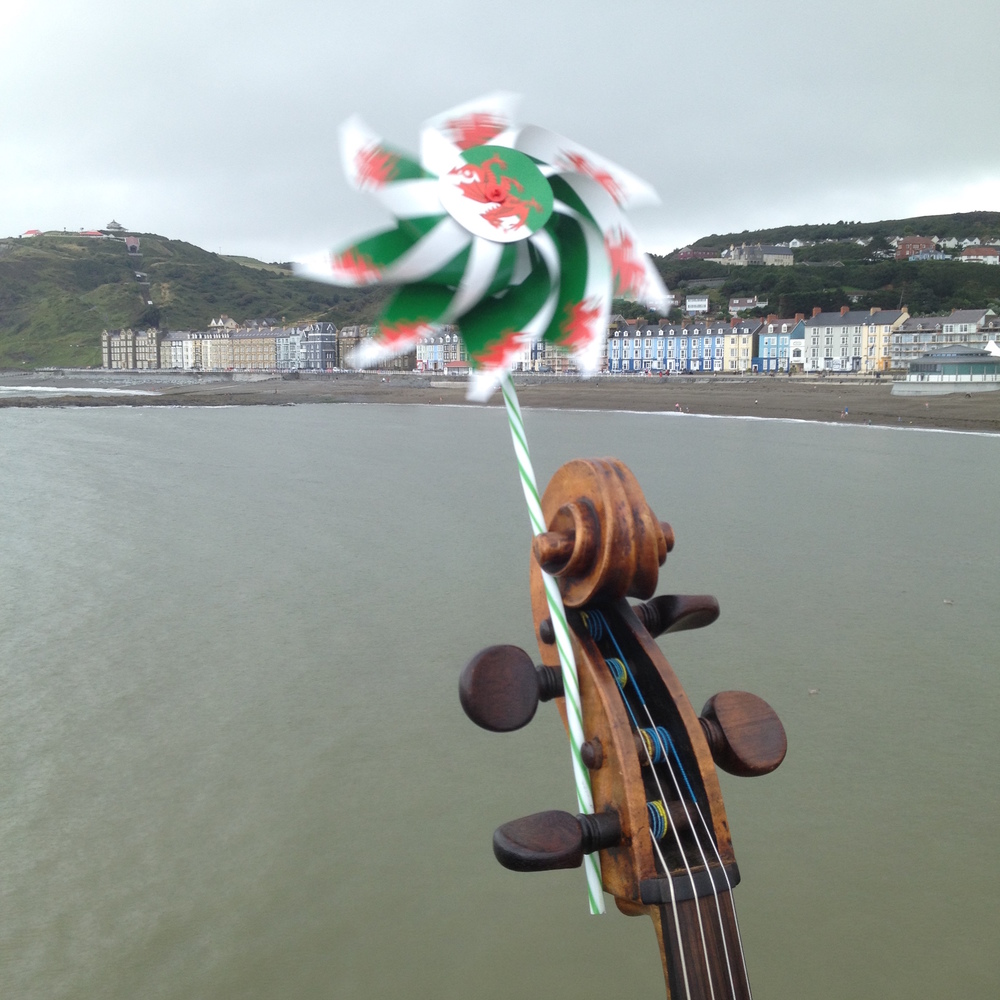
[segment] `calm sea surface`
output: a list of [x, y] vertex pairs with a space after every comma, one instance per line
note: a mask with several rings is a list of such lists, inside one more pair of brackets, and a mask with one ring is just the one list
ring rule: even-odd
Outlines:
[[[527, 584], [528, 525], [502, 410], [327, 405], [271, 408], [0, 410], [0, 995], [11, 1000], [254, 1000], [663, 996], [655, 938], [648, 920], [588, 916], [582, 872], [511, 875], [492, 859], [491, 831], [503, 821], [544, 808], [574, 808], [566, 740], [551, 705], [524, 731], [499, 737], [476, 729], [459, 710], [456, 676], [472, 652], [498, 641], [533, 647]], [[566, 459], [616, 454], [634, 470], [658, 516], [673, 523], [678, 542], [661, 575], [660, 592], [715, 592], [723, 609], [715, 626], [660, 641], [697, 707], [720, 688], [748, 688], [774, 704], [789, 731], [788, 760], [766, 779], [721, 778], [744, 882], [735, 892], [757, 1000], [984, 998], [1000, 995], [998, 828], [1000, 553], [1000, 437], [664, 415], [527, 412], [528, 431], [541, 483]]]

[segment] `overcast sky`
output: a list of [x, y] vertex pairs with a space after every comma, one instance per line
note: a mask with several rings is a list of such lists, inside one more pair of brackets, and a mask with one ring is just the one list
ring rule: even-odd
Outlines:
[[496, 0], [488, 5], [471, 0], [159, 0], [0, 0], [0, 237], [36, 229], [98, 228], [115, 219], [129, 228], [185, 240], [211, 250], [281, 261], [303, 256], [382, 226], [386, 220], [367, 197], [347, 188], [337, 157], [337, 125], [357, 111], [392, 144], [415, 151], [423, 120], [480, 94], [502, 89], [523, 94], [520, 119], [558, 131], [627, 167], [656, 186], [664, 203], [640, 221], [652, 249], [671, 250], [703, 235], [786, 224], [898, 218], [937, 212], [1000, 210], [1000, 105], [992, 56], [1000, 15], [997, 0], [797, 0]]

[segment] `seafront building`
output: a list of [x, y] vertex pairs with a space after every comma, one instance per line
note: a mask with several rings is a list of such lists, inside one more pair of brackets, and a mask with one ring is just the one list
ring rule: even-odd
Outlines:
[[801, 340], [804, 336], [804, 314], [799, 313], [793, 318], [781, 318], [769, 316], [763, 325], [759, 335], [759, 344], [757, 370], [766, 373], [787, 373], [791, 365], [791, 346], [793, 340]]
[[806, 372], [859, 372], [872, 373], [884, 371], [890, 367], [888, 350], [892, 333], [906, 321], [908, 314], [905, 309], [887, 311], [874, 307], [866, 311], [852, 310], [845, 306], [837, 312], [824, 312], [817, 308], [813, 310], [813, 315], [805, 321], [805, 346], [802, 369]]
[[910, 361], [905, 381], [893, 383], [892, 390], [893, 395], [937, 395], [959, 391], [968, 393], [1000, 390], [1000, 357], [988, 351], [961, 345], [928, 352]]
[[736, 370], [740, 339], [746, 351], [747, 371], [750, 367], [751, 343], [755, 345], [754, 336], [762, 323], [755, 319], [743, 324], [744, 332], [741, 338], [728, 323], [656, 324], [638, 324], [633, 321], [618, 320], [610, 330], [607, 342], [607, 370], [613, 374], [644, 373], [706, 373]]
[[[911, 317], [906, 306], [893, 310], [853, 310], [845, 306], [835, 313], [814, 309], [811, 317], [748, 317], [716, 322], [646, 323], [613, 316], [600, 369], [615, 374], [784, 373], [788, 372], [877, 374], [907, 369], [911, 361], [930, 351], [962, 345], [981, 351], [1000, 338], [1000, 319], [992, 309], [955, 310], [947, 316]], [[102, 334], [102, 366], [109, 369], [133, 370], [154, 369], [245, 372], [329, 371], [350, 366], [350, 354], [375, 333], [375, 327], [355, 325], [340, 328], [325, 321], [286, 327], [268, 319], [240, 325], [223, 315], [201, 331], [105, 330]], [[469, 358], [457, 327], [447, 325], [422, 337], [413, 351], [381, 363], [381, 369], [462, 374], [469, 369]], [[574, 372], [571, 355], [546, 342], [526, 343], [510, 364], [513, 371]]]
[[160, 367], [160, 347], [162, 335], [158, 330], [152, 329], [137, 331], [129, 329], [102, 332], [102, 367], [135, 370], [155, 369]]
[[[282, 372], [301, 370], [331, 371], [344, 365], [349, 352], [374, 332], [372, 327], [351, 326], [339, 331], [334, 323], [317, 322], [293, 326], [278, 325], [274, 320], [252, 321], [242, 326], [224, 315], [211, 321], [207, 329], [197, 331], [115, 330], [102, 332], [102, 366], [111, 369], [167, 369], [193, 371]], [[385, 368], [410, 370], [417, 364], [414, 352], [386, 363]]]
[[961, 345], [983, 350], [991, 339], [996, 339], [1000, 329], [1000, 320], [992, 309], [953, 310], [948, 316], [909, 317], [892, 334], [890, 364], [891, 368], [906, 369], [911, 361], [930, 351]]

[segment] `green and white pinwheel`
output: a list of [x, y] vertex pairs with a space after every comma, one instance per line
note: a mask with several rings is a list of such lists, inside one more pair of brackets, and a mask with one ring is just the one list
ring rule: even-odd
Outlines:
[[469, 398], [486, 399], [512, 364], [537, 339], [565, 348], [584, 375], [599, 370], [613, 296], [631, 297], [665, 311], [670, 299], [626, 216], [626, 209], [658, 201], [651, 187], [622, 168], [544, 128], [513, 125], [514, 97], [496, 93], [461, 106], [428, 121], [422, 129], [419, 160], [388, 146], [356, 116], [340, 128], [343, 165], [351, 186], [374, 195], [398, 223], [349, 246], [305, 260], [297, 269], [301, 276], [344, 286], [398, 285], [378, 320], [376, 336], [350, 358], [356, 367], [371, 367], [392, 356], [412, 350], [421, 339], [447, 323], [457, 325], [473, 367]]

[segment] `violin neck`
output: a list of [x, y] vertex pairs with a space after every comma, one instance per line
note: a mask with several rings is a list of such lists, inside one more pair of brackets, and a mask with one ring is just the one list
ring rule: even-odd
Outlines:
[[649, 907], [659, 942], [669, 1000], [752, 1000], [731, 893], [726, 892]]

